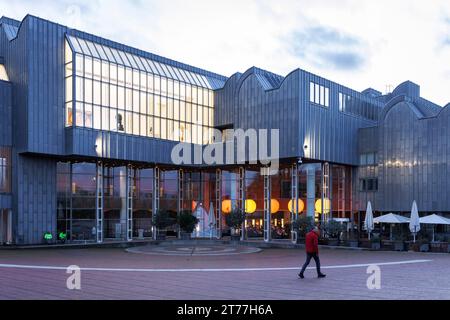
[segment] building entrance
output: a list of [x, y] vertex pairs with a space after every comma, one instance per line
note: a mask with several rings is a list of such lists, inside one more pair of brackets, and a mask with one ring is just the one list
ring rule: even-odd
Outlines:
[[12, 222], [11, 211], [9, 210], [4, 210], [0, 209], [0, 245], [12, 244]]

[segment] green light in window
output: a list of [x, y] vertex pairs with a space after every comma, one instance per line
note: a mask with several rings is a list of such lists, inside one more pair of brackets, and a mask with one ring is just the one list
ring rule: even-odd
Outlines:
[[50, 233], [45, 233], [44, 235], [44, 239], [48, 241], [53, 239], [53, 235]]
[[67, 238], [67, 234], [63, 232], [60, 232], [59, 235], [59, 239], [62, 240], [66, 240]]

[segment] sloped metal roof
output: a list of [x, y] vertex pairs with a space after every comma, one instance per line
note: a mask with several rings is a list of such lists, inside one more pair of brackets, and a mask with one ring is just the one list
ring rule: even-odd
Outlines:
[[7, 37], [10, 41], [16, 38], [19, 28], [15, 26], [6, 23], [2, 23], [2, 28], [5, 33]]
[[279, 88], [284, 79], [283, 77], [267, 71], [262, 69], [254, 68], [254, 72], [256, 77], [261, 84], [265, 90], [271, 90], [277, 88]]
[[149, 59], [123, 51], [115, 49], [106, 45], [100, 44], [70, 35], [65, 35], [68, 41], [75, 53], [82, 54], [121, 65], [131, 68], [151, 73], [157, 75], [193, 85], [214, 90], [224, 87], [225, 81], [224, 80], [200, 74]]

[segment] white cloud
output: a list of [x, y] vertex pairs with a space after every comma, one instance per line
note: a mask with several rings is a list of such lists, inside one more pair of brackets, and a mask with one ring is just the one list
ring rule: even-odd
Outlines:
[[[447, 86], [450, 80], [450, 45], [444, 46], [446, 39], [450, 39], [450, 2], [445, 0], [424, 1], [420, 0], [318, 0], [314, 1], [300, 0], [175, 0], [155, 1], [133, 0], [126, 1], [112, 0], [35, 1], [29, 0], [0, 0], [4, 15], [19, 19], [29, 13], [142, 49], [229, 76], [238, 71], [242, 72], [254, 65], [284, 75], [299, 67], [359, 90], [369, 87], [384, 91], [387, 85], [396, 85], [408, 79], [421, 85], [423, 96], [442, 105], [450, 101]], [[294, 49], [297, 43], [289, 35], [303, 33], [312, 28], [322, 28], [335, 31], [344, 37], [356, 39], [360, 42], [351, 52], [364, 59], [359, 68], [336, 68], [322, 60], [318, 63], [318, 53], [325, 52], [322, 58], [350, 59], [343, 43], [336, 44], [320, 42], [312, 46], [306, 46], [304, 56]], [[339, 48], [339, 55], [328, 55], [333, 46]]]

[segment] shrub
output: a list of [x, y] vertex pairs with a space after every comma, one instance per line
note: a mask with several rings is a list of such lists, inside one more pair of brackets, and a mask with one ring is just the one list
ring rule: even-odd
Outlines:
[[311, 231], [314, 227], [315, 226], [314, 221], [314, 219], [305, 215], [301, 215], [293, 222], [293, 226], [294, 230], [298, 232], [299, 239], [300, 238], [305, 238], [306, 234]]
[[240, 209], [234, 209], [230, 214], [226, 215], [225, 220], [228, 227], [236, 229], [240, 229], [245, 221], [246, 216], [244, 212]]
[[199, 222], [199, 220], [189, 211], [182, 211], [178, 218], [178, 223], [180, 227], [181, 230], [187, 233], [192, 233]]
[[174, 220], [171, 216], [169, 212], [170, 211], [163, 210], [159, 210], [153, 217], [152, 223], [156, 228], [161, 229], [159, 230], [165, 229], [173, 225], [175, 221]]

